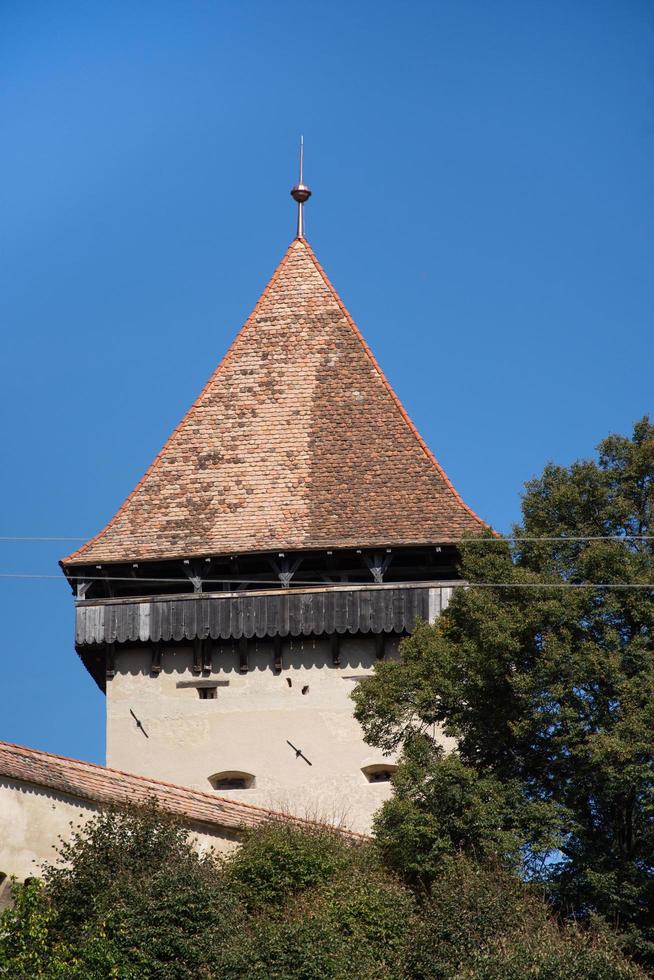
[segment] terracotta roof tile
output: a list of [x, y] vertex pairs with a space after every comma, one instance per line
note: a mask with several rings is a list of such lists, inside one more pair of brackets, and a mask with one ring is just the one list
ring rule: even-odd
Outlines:
[[307, 243], [297, 238], [291, 245], [254, 310], [201, 394], [111, 522], [93, 539], [65, 560], [64, 564], [156, 559], [251, 552], [445, 543], [459, 540], [463, 533], [486, 525], [465, 505], [416, 430]]
[[[246, 803], [226, 799], [216, 795], [70, 758], [0, 741], [0, 776], [48, 788], [64, 794], [102, 804], [141, 803], [154, 799], [163, 808], [174, 813], [195, 824], [230, 830], [258, 826], [271, 820], [280, 820], [300, 826], [315, 827], [320, 825], [310, 821]], [[339, 831], [349, 838], [364, 839], [363, 835], [348, 831]]]

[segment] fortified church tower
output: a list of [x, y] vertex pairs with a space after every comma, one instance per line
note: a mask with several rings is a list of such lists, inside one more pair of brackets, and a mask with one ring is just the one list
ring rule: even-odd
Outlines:
[[456, 544], [464, 533], [482, 530], [484, 523], [465, 505], [409, 419], [304, 236], [303, 207], [311, 193], [301, 180], [291, 193], [298, 204], [298, 232], [253, 311], [199, 397], [108, 526], [61, 564], [76, 593], [76, 649], [107, 698], [107, 765], [236, 799], [368, 830], [372, 814], [388, 795], [392, 761], [364, 743], [348, 697], [355, 683], [370, 673], [377, 659], [397, 656], [398, 641], [421, 619], [432, 620], [446, 604], [456, 583]]

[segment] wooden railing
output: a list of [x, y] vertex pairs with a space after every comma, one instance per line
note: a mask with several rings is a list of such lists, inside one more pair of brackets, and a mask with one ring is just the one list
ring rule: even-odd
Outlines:
[[442, 582], [398, 583], [379, 585], [344, 585], [315, 588], [241, 592], [78, 601], [76, 605], [76, 645], [78, 649], [93, 646], [118, 643], [146, 643], [286, 637], [339, 634], [393, 633], [404, 634], [412, 631], [418, 619], [432, 622], [449, 602], [453, 590], [462, 582]]

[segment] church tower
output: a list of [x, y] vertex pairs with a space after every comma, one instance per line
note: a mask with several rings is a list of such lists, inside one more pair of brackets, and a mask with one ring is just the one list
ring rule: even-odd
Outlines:
[[202, 392], [115, 516], [93, 539], [61, 562], [76, 595], [76, 650], [107, 698], [107, 765], [248, 802], [367, 830], [373, 813], [388, 795], [392, 761], [364, 743], [348, 697], [355, 683], [370, 673], [377, 659], [397, 656], [398, 641], [412, 630], [418, 618], [434, 620], [456, 587], [456, 546], [462, 535], [487, 526], [465, 505], [410, 420], [304, 236], [303, 208], [311, 193], [301, 176], [291, 193], [298, 204], [298, 232], [252, 312]]

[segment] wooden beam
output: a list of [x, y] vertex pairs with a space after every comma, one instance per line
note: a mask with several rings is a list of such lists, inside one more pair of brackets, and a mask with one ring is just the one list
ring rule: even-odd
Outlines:
[[193, 658], [192, 671], [194, 674], [198, 674], [202, 672], [203, 662], [203, 640], [197, 638], [194, 640], [193, 651]]
[[289, 588], [294, 575], [301, 563], [302, 558], [297, 558], [292, 561], [283, 554], [278, 554], [279, 561], [275, 561], [273, 558], [269, 558], [269, 562], [280, 582], [283, 588]]
[[240, 673], [247, 673], [249, 669], [248, 654], [248, 641], [246, 637], [242, 636], [238, 641], [239, 661], [239, 669]]
[[113, 678], [115, 675], [115, 644], [110, 643], [105, 646], [105, 660], [106, 678]]
[[86, 599], [86, 594], [89, 589], [93, 585], [93, 581], [79, 581], [79, 579], [76, 583], [76, 598], [81, 601]]
[[184, 572], [192, 584], [193, 586], [194, 593], [202, 593], [202, 570], [199, 562], [196, 561], [184, 560], [182, 567]]
[[277, 634], [273, 639], [273, 670], [277, 673], [281, 672], [283, 667], [282, 654], [282, 638]]
[[340, 653], [340, 644], [341, 638], [339, 633], [333, 633], [330, 637], [330, 644], [332, 660], [332, 664], [337, 667], [341, 666]]
[[162, 643], [154, 643], [151, 647], [151, 666], [150, 670], [152, 675], [158, 675], [162, 669]]
[[389, 566], [392, 559], [392, 553], [389, 551], [384, 555], [376, 553], [372, 556], [364, 553], [363, 558], [365, 563], [371, 573], [376, 584], [383, 584], [384, 579], [384, 575]]

